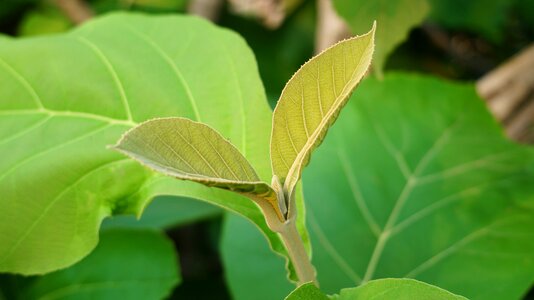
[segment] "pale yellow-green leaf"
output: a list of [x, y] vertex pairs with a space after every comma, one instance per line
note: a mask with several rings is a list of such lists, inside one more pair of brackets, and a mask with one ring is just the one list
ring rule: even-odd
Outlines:
[[184, 180], [191, 180], [205, 185], [234, 191], [249, 196], [257, 200], [261, 198], [267, 200], [275, 210], [279, 212], [276, 194], [268, 184], [260, 180], [254, 169], [243, 155], [228, 141], [212, 128], [204, 124], [184, 118], [168, 118], [154, 119], [143, 123], [126, 132], [113, 148], [133, 158], [148, 167], [163, 174]]
[[328, 129], [335, 121], [341, 109], [347, 101], [352, 92], [365, 74], [369, 67], [374, 49], [374, 39], [375, 25], [367, 34], [342, 41], [313, 58], [301, 67], [288, 82], [283, 91], [273, 114], [273, 126], [271, 140], [271, 161], [274, 175], [278, 176], [283, 184], [285, 189], [290, 193], [300, 177], [302, 169], [308, 163], [312, 150], [320, 145]]

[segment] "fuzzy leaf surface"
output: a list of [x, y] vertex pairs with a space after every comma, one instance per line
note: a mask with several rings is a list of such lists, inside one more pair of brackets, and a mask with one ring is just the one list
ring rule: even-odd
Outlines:
[[268, 184], [260, 180], [254, 169], [243, 155], [230, 143], [212, 128], [202, 123], [196, 122], [183, 118], [164, 118], [147, 121], [135, 127], [123, 135], [119, 141], [113, 148], [136, 160], [155, 171], [178, 179], [194, 181], [211, 187], [215, 187], [258, 197], [269, 202], [275, 211], [278, 211], [278, 204], [276, 194]]
[[301, 67], [288, 82], [283, 91], [274, 111], [271, 141], [271, 161], [274, 175], [278, 176], [286, 189], [290, 194], [300, 178], [302, 170], [309, 162], [312, 151], [320, 145], [329, 128], [334, 122], [353, 91], [365, 74], [371, 62], [374, 46], [374, 38], [375, 26], [369, 33], [343, 41], [326, 50], [313, 58]]

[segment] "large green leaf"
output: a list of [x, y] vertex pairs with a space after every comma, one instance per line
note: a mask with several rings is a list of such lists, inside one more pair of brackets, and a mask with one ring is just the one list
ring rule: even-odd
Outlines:
[[298, 287], [288, 295], [285, 299], [286, 300], [326, 300], [331, 299], [325, 295], [314, 283], [310, 282], [309, 282]]
[[220, 246], [222, 258], [224, 265], [225, 278], [233, 299], [236, 300], [262, 300], [283, 299], [295, 286], [290, 283], [285, 276], [283, 259], [273, 254], [265, 240], [254, 226], [247, 220], [239, 216], [232, 214], [227, 214], [225, 217], [221, 243]]
[[376, 20], [378, 24], [376, 35], [376, 48], [373, 63], [373, 68], [377, 74], [381, 77], [388, 56], [398, 45], [406, 39], [410, 30], [420, 24], [426, 16], [429, 10], [429, 6], [426, 0], [376, 0], [372, 1], [364, 0], [334, 0], [333, 3], [339, 15], [346, 20], [349, 26], [354, 33], [361, 32], [367, 28], [368, 24]]
[[385, 78], [383, 82], [371, 79], [363, 83], [318, 153], [304, 179], [308, 219], [314, 252], [313, 262], [317, 269], [321, 288], [330, 293], [377, 278], [392, 277], [408, 277], [418, 279], [474, 299], [518, 299], [530, 286], [534, 278], [534, 150], [514, 143], [505, 138], [471, 85], [444, 82], [437, 79], [409, 75], [395, 74]]
[[285, 300], [324, 300], [328, 299], [341, 300], [366, 300], [370, 299], [377, 300], [389, 300], [393, 299], [398, 300], [426, 299], [439, 300], [466, 300], [466, 298], [453, 294], [447, 291], [425, 283], [411, 279], [402, 279], [390, 278], [371, 281], [359, 287], [342, 289], [339, 295], [328, 297], [319, 290], [316, 286], [311, 283], [301, 286], [291, 293]]
[[243, 40], [235, 34], [194, 17], [149, 17], [141, 15], [116, 14], [93, 20], [68, 34], [49, 37], [1, 41], [0, 46], [0, 144], [0, 208], [0, 272], [31, 274], [47, 272], [68, 266], [85, 256], [97, 244], [99, 223], [105, 216], [127, 213], [139, 215], [153, 197], [164, 194], [184, 196], [209, 201], [244, 215], [260, 227], [278, 252], [286, 253], [278, 237], [269, 230], [258, 207], [248, 199], [232, 193], [158, 175], [105, 146], [116, 142], [123, 132], [141, 122], [156, 117], [180, 116], [207, 123], [231, 140], [256, 169], [260, 179], [270, 180], [268, 135], [271, 125], [269, 110], [253, 56]]
[[19, 292], [20, 299], [112, 299], [161, 299], [168, 295], [180, 280], [177, 257], [172, 243], [162, 234], [156, 231], [146, 230], [107, 230], [102, 233], [99, 244], [92, 253], [80, 262], [67, 269], [48, 274], [34, 279]]
[[299, 69], [288, 82], [281, 95], [273, 114], [273, 126], [271, 140], [271, 159], [274, 175], [278, 176], [286, 192], [291, 195], [295, 186], [300, 179], [302, 170], [309, 161], [312, 151], [320, 145], [331, 125], [335, 122], [340, 111], [347, 102], [351, 94], [365, 74], [370, 65], [374, 49], [374, 41], [375, 25], [367, 34], [340, 42], [310, 60]]

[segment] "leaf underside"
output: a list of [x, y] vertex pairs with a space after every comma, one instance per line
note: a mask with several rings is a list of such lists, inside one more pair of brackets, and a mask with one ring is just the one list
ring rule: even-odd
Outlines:
[[180, 179], [198, 182], [207, 186], [229, 190], [247, 195], [252, 195], [268, 201], [277, 210], [277, 201], [276, 194], [267, 183], [261, 182], [254, 169], [243, 155], [229, 142], [213, 129], [204, 124], [183, 118], [164, 118], [147, 121], [126, 132], [113, 148], [127, 155], [154, 170], [160, 173]]
[[341, 109], [345, 105], [354, 89], [365, 74], [370, 64], [374, 47], [374, 36], [375, 26], [369, 33], [343, 41], [326, 50], [303, 65], [288, 82], [281, 95], [273, 115], [273, 125], [270, 150], [272, 167], [274, 175], [278, 176], [289, 194], [300, 178], [301, 171], [308, 162], [312, 151], [320, 145], [329, 128], [335, 121]]

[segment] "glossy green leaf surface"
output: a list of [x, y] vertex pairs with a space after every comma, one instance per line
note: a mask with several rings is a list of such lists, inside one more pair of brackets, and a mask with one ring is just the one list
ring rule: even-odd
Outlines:
[[370, 299], [377, 300], [406, 300], [421, 299], [444, 300], [466, 300], [466, 298], [456, 295], [437, 287], [412, 279], [402, 279], [391, 278], [387, 279], [380, 279], [371, 281], [361, 286], [353, 288], [348, 288], [342, 289], [339, 295], [335, 295], [328, 297], [323, 293], [316, 286], [311, 283], [306, 284], [299, 287], [288, 296], [285, 300], [324, 300], [328, 299], [339, 300], [366, 300]]
[[411, 29], [422, 23], [429, 11], [429, 6], [426, 0], [376, 0], [372, 1], [364, 0], [334, 0], [333, 2], [338, 14], [347, 22], [353, 33], [364, 32], [370, 23], [376, 20], [378, 24], [376, 35], [376, 47], [373, 62], [373, 70], [381, 77], [388, 57], [397, 46], [406, 39]]
[[151, 199], [158, 195], [174, 195], [206, 200], [244, 215], [260, 227], [276, 250], [281, 253], [285, 251], [278, 237], [270, 232], [257, 206], [246, 198], [229, 192], [158, 175], [130, 159], [105, 147], [115, 143], [126, 130], [146, 120], [161, 117], [179, 116], [207, 123], [231, 141], [255, 168], [260, 179], [270, 181], [269, 148], [270, 112], [252, 53], [240, 37], [198, 18], [177, 16], [153, 17], [131, 14], [113, 14], [89, 22], [67, 34], [38, 38], [4, 40], [0, 45], [0, 151], [2, 158], [0, 165], [0, 271], [28, 274], [44, 273], [68, 266], [84, 257], [97, 243], [99, 225], [106, 216], [120, 214], [140, 214]]
[[300, 178], [302, 170], [309, 161], [312, 151], [320, 145], [329, 128], [334, 122], [353, 91], [365, 74], [371, 62], [374, 48], [374, 38], [375, 26], [369, 33], [343, 41], [324, 51], [310, 60], [299, 69], [288, 82], [281, 95], [273, 114], [273, 126], [271, 140], [271, 161], [274, 175], [278, 176], [285, 189], [290, 194]]
[[[378, 278], [405, 277], [418, 279], [473, 299], [519, 299], [529, 289], [534, 276], [534, 152], [532, 148], [516, 144], [506, 139], [471, 85], [443, 82], [438, 79], [402, 74], [391, 74], [381, 82], [371, 79], [364, 81], [320, 150], [305, 177], [304, 182], [308, 219], [314, 254], [313, 258], [321, 288], [330, 293]], [[502, 274], [507, 274], [504, 284]]]
[[141, 300], [161, 299], [169, 295], [175, 285], [179, 283], [180, 277], [176, 252], [171, 242], [160, 232], [148, 230], [107, 230], [102, 233], [99, 244], [91, 254], [78, 263], [66, 269], [35, 278], [20, 292], [20, 299], [61, 299], [65, 300], [72, 299], [137, 299]]

